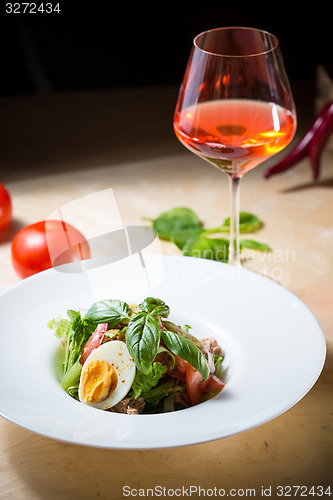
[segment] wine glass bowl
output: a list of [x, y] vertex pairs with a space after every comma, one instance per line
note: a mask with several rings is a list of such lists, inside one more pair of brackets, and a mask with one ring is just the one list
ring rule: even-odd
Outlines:
[[244, 174], [287, 146], [293, 138], [296, 128], [296, 115], [294, 102], [285, 70], [277, 38], [268, 32], [252, 28], [238, 27], [216, 28], [202, 33], [195, 38], [179, 94], [174, 116], [174, 130], [179, 140], [191, 151], [227, 174], [230, 180], [231, 207], [229, 263], [240, 264], [239, 237], [239, 183]]

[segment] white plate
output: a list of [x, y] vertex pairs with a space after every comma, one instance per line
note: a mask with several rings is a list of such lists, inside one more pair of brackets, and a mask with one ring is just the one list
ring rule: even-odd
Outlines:
[[[0, 336], [1, 348], [0, 381], [0, 414], [12, 422], [39, 434], [67, 442], [105, 448], [140, 449], [188, 445], [226, 437], [258, 426], [280, 415], [300, 400], [312, 387], [321, 372], [325, 359], [326, 348], [323, 334], [317, 320], [298, 298], [274, 282], [248, 271], [212, 261], [184, 257], [135, 254], [121, 260], [81, 272], [75, 267], [69, 265], [43, 272], [21, 282], [0, 295]], [[214, 399], [191, 408], [172, 413], [153, 415], [121, 415], [90, 408], [69, 397], [61, 387], [55, 373], [55, 359], [59, 341], [47, 327], [47, 321], [58, 315], [66, 316], [67, 308], [84, 311], [96, 300], [115, 297], [134, 304], [148, 296], [155, 296], [165, 301], [171, 308], [170, 320], [180, 324], [189, 323], [196, 337], [215, 336], [225, 351], [225, 364], [228, 368], [228, 379], [225, 389]]]

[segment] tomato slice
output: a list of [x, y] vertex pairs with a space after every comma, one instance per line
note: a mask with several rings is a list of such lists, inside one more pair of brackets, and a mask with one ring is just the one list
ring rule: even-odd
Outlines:
[[207, 395], [213, 395], [218, 393], [224, 388], [225, 384], [217, 377], [213, 374], [209, 375], [206, 381], [202, 382], [202, 376], [192, 365], [188, 364], [186, 374], [187, 395], [192, 406], [194, 406], [202, 402]]
[[105, 333], [106, 332], [108, 328], [108, 324], [106, 323], [100, 323], [102, 324], [98, 324], [94, 332], [88, 340], [84, 345], [82, 349], [82, 353], [80, 359], [80, 363], [83, 365], [85, 361], [89, 355], [92, 351], [93, 350], [100, 346], [103, 340]]
[[199, 404], [202, 400], [202, 392], [201, 387], [202, 375], [191, 365], [189, 363], [186, 372], [186, 378], [187, 394], [191, 405], [193, 406]]
[[206, 395], [214, 395], [221, 391], [225, 385], [216, 375], [212, 374], [209, 375], [206, 381], [202, 382], [202, 376], [191, 364], [175, 354], [176, 362], [176, 369], [168, 372], [168, 375], [179, 379], [186, 382], [186, 390], [191, 406], [194, 406], [204, 401]]
[[210, 374], [207, 380], [206, 381], [201, 383], [202, 391], [203, 389], [204, 394], [211, 393], [217, 393], [221, 391], [225, 386], [225, 384], [216, 376], [214, 374]]
[[168, 375], [169, 375], [185, 382], [186, 380], [186, 374], [187, 366], [189, 363], [180, 357], [176, 355], [174, 355], [176, 362], [176, 368], [173, 370], [168, 371]]

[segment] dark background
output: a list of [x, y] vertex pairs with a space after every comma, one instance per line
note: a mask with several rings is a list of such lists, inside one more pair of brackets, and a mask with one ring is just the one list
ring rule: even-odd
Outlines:
[[0, 7], [1, 67], [0, 96], [26, 95], [40, 93], [81, 91], [122, 87], [154, 86], [179, 84], [182, 78], [193, 37], [203, 30], [220, 26], [239, 25], [260, 28], [273, 32], [279, 39], [287, 70], [290, 80], [314, 80], [317, 64], [324, 64], [329, 67], [333, 59], [333, 49], [331, 13], [322, 2], [298, 3], [291, 1], [281, 4], [277, 2], [267, 4], [231, 2], [200, 3], [189, 2], [186, 8], [177, 4], [157, 3], [150, 5], [112, 2], [68, 0], [59, 1], [61, 14], [5, 14], [6, 0], [1, 0]]

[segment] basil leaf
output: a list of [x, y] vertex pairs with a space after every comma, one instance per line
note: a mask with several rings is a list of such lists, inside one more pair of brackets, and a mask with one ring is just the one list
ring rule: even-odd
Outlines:
[[190, 340], [175, 333], [171, 331], [162, 330], [161, 333], [162, 338], [165, 344], [170, 350], [172, 352], [186, 361], [188, 361], [202, 376], [204, 382], [208, 378], [210, 371], [208, 363], [205, 357], [199, 348]]
[[[263, 225], [259, 218], [255, 215], [251, 213], [247, 212], [240, 212], [239, 217], [239, 229], [240, 233], [244, 233], [255, 232], [259, 230], [262, 226]], [[224, 221], [223, 225], [227, 227], [228, 229], [230, 226], [230, 217], [229, 217], [224, 220]]]
[[187, 243], [199, 237], [204, 231], [205, 230], [201, 227], [191, 227], [177, 231], [171, 235], [171, 240], [181, 251]]
[[183, 328], [167, 320], [168, 321], [163, 321], [163, 324], [166, 330], [176, 333], [188, 339], [194, 343], [198, 348], [202, 348], [202, 343], [195, 337], [189, 333], [189, 329], [192, 328], [188, 325], [185, 325]]
[[199, 218], [194, 211], [186, 207], [176, 207], [162, 213], [155, 219], [152, 222], [153, 229], [155, 230], [160, 238], [168, 240], [171, 240], [173, 235], [178, 232], [182, 230], [186, 230], [190, 228], [197, 228], [202, 226], [201, 222]]
[[156, 386], [161, 377], [166, 373], [168, 367], [158, 362], [154, 362], [150, 367], [147, 374], [145, 374], [137, 370], [136, 374], [130, 393], [130, 397], [136, 399], [140, 396], [142, 392], [147, 392], [151, 389]]
[[133, 358], [138, 369], [144, 373], [147, 374], [153, 361], [156, 356], [160, 342], [160, 330], [158, 320], [153, 316], [142, 311], [132, 318], [127, 327], [126, 332], [126, 344], [129, 352], [132, 357]]
[[246, 239], [242, 239], [241, 241], [240, 239], [240, 249], [246, 248], [264, 252], [268, 252], [272, 250], [271, 249], [269, 245], [265, 243], [260, 242], [253, 240]]
[[210, 260], [215, 260], [221, 262], [228, 262], [229, 245], [229, 241], [227, 239], [219, 238], [207, 238], [203, 236], [198, 236], [200, 237], [185, 244], [183, 251], [183, 255], [207, 259]]
[[143, 311], [150, 314], [154, 316], [158, 316], [166, 318], [168, 316], [170, 312], [170, 308], [165, 303], [165, 302], [159, 299], [151, 297], [147, 297], [140, 305], [139, 303], [139, 308]]
[[108, 323], [108, 328], [114, 328], [119, 322], [128, 323], [130, 319], [130, 310], [129, 306], [125, 302], [115, 299], [105, 300], [99, 301], [93, 304], [88, 311], [85, 316], [95, 323], [96, 325], [100, 323]]

